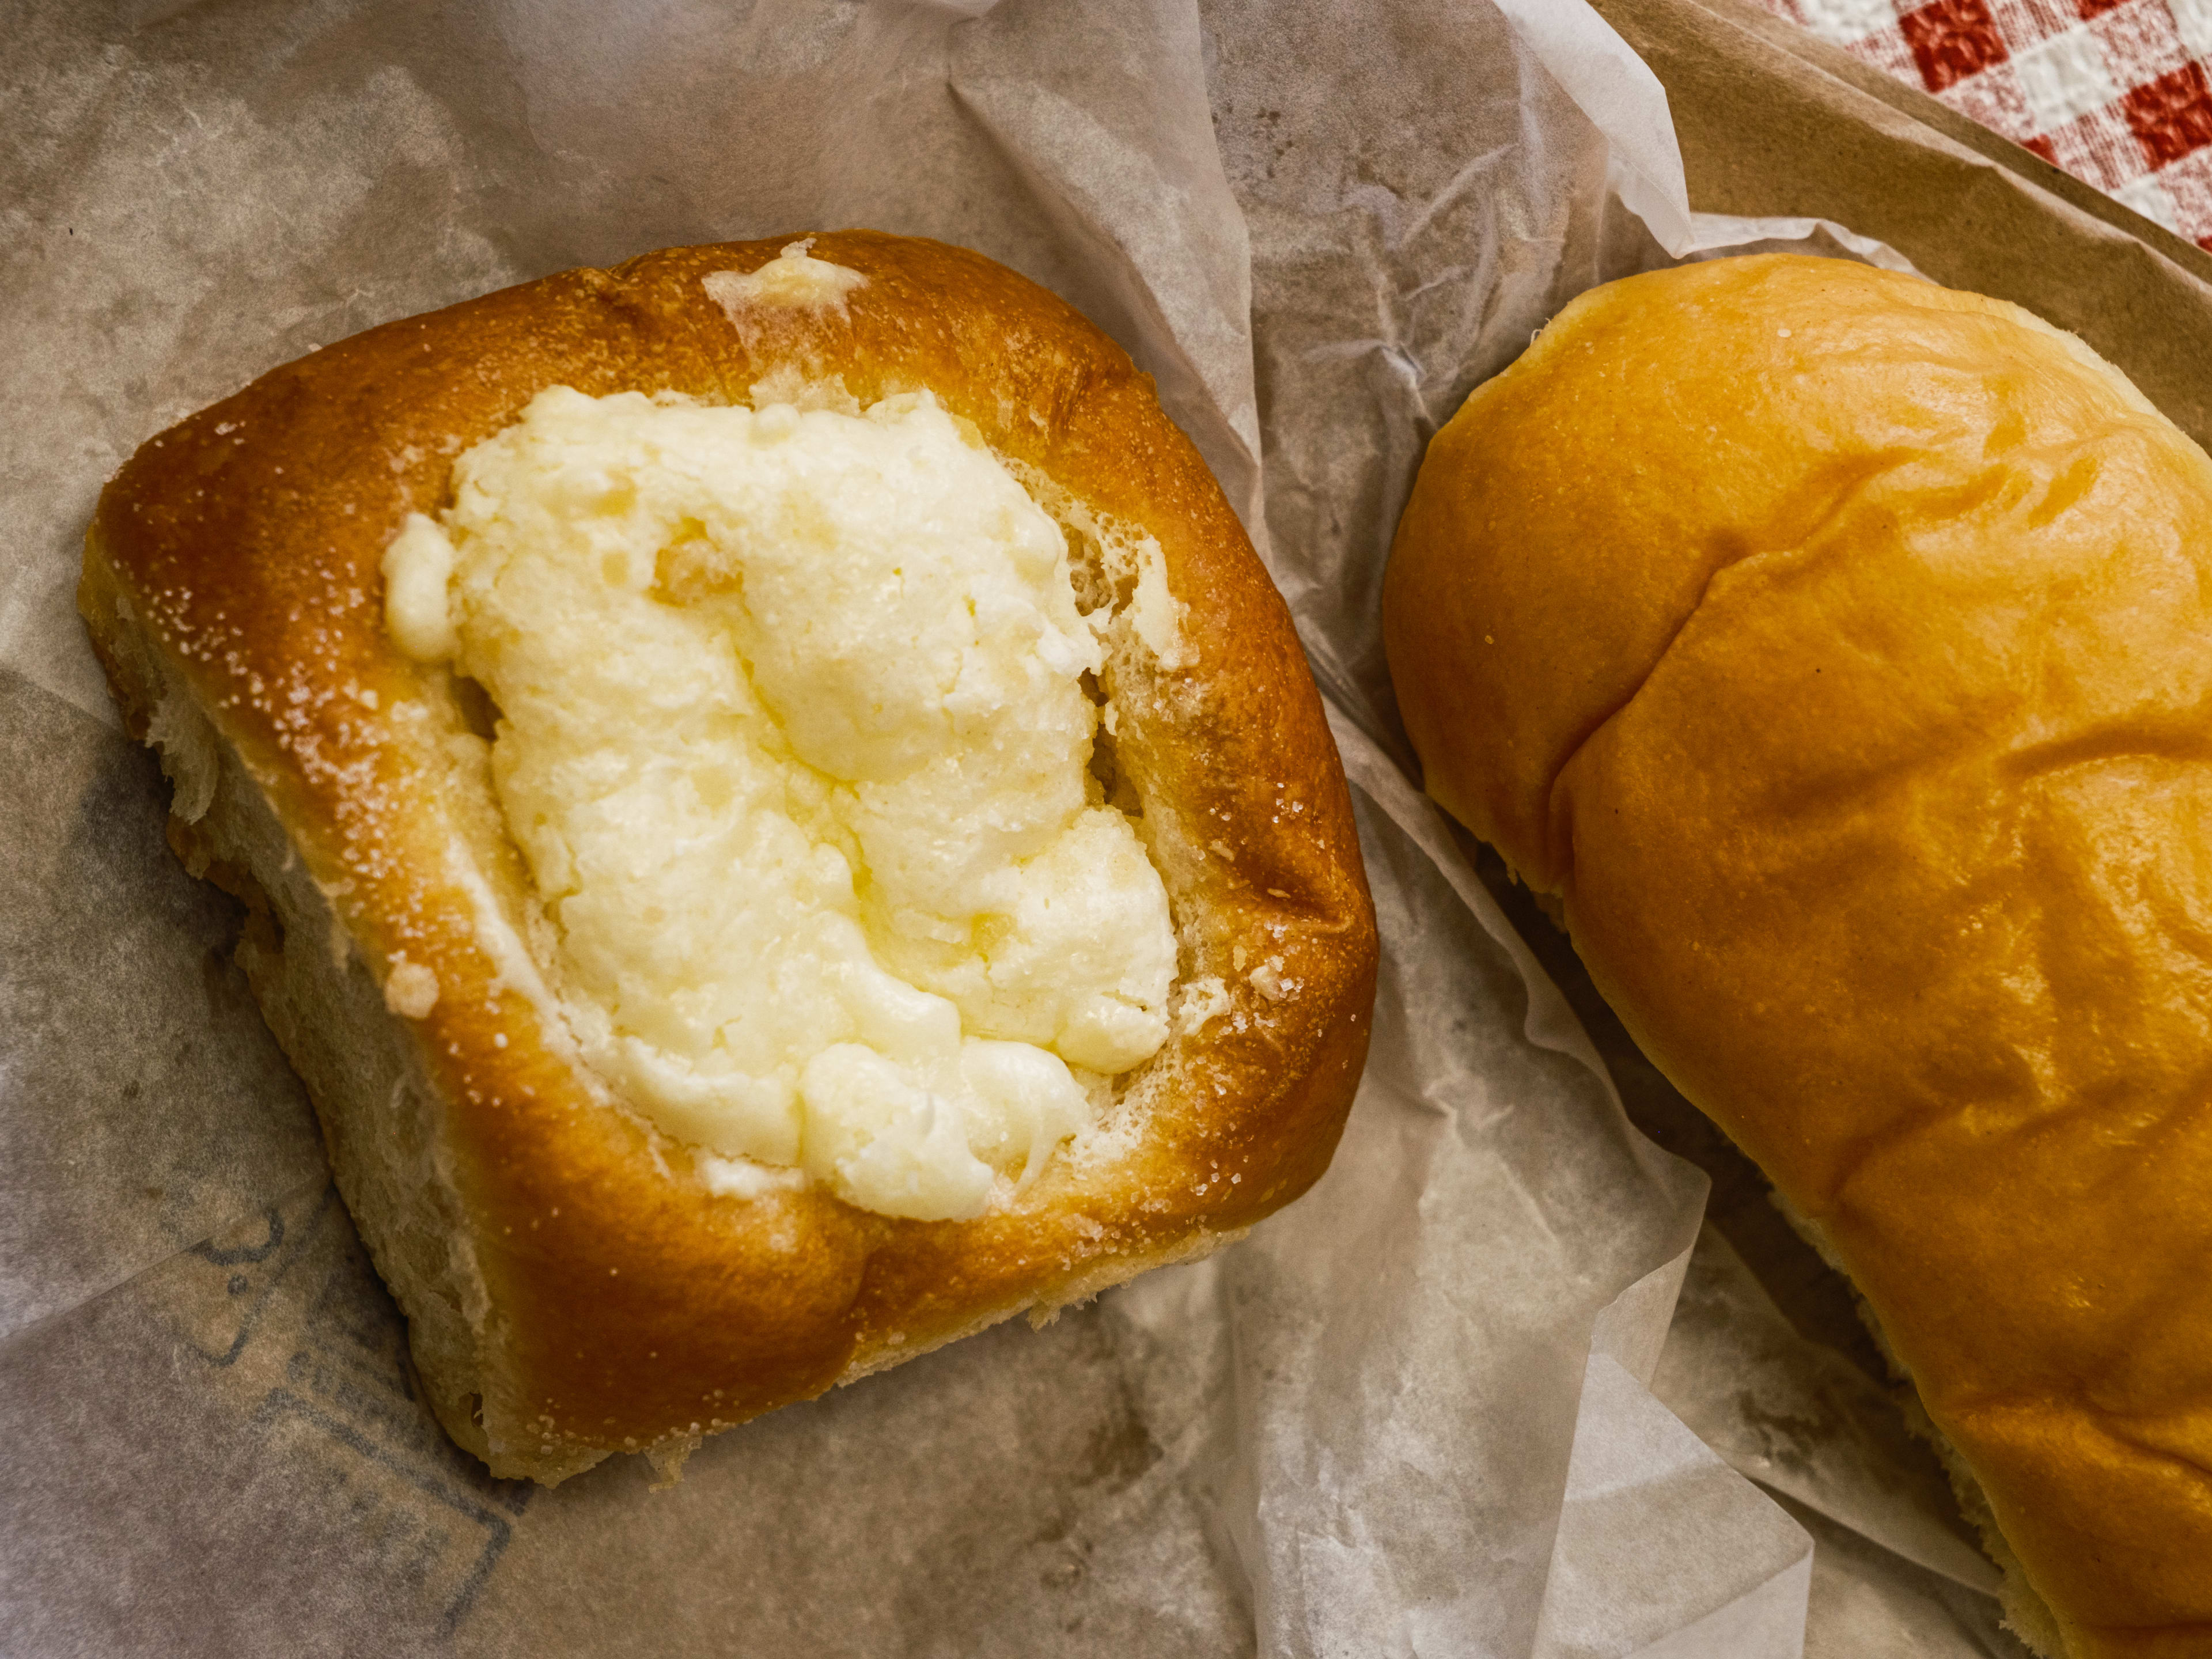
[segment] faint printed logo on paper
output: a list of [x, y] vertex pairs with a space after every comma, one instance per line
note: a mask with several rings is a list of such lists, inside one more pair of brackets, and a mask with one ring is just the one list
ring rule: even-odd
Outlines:
[[276, 1464], [300, 1472], [303, 1492], [343, 1516], [368, 1559], [361, 1563], [448, 1634], [465, 1618], [508, 1543], [532, 1491], [528, 1483], [498, 1480], [445, 1436], [422, 1398], [408, 1358], [404, 1321], [375, 1275], [331, 1184], [301, 1189], [190, 1253], [206, 1265], [177, 1308], [188, 1345], [250, 1408], [251, 1425]]

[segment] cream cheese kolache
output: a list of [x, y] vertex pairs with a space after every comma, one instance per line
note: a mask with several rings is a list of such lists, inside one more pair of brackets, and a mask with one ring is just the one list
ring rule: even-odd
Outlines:
[[1856, 1283], [1876, 1334], [1915, 1385], [1966, 1503], [2003, 1568], [2012, 1625], [2053, 1659], [2172, 1659], [2212, 1653], [2212, 460], [2082, 343], [2008, 304], [1841, 261], [1765, 256], [1694, 264], [1612, 283], [1579, 297], [1435, 437], [1400, 526], [1384, 592], [1385, 646], [1428, 791], [1559, 907], [1590, 975], [1653, 1061], [1763, 1166], [1795, 1220]]
[[106, 488], [88, 536], [80, 605], [120, 705], [175, 781], [172, 844], [249, 906], [240, 961], [321, 1117], [341, 1192], [410, 1322], [411, 1350], [441, 1420], [498, 1474], [556, 1481], [624, 1449], [672, 1470], [704, 1435], [1025, 1310], [1042, 1316], [1158, 1264], [1205, 1254], [1304, 1190], [1328, 1164], [1365, 1056], [1376, 940], [1342, 772], [1286, 612], [1214, 482], [1125, 355], [1057, 299], [978, 256], [930, 242], [858, 232], [649, 254], [611, 271], [575, 270], [358, 336], [286, 367], [148, 442]]

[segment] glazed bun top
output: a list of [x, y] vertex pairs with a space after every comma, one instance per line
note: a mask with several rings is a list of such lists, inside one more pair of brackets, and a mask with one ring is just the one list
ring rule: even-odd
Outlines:
[[1436, 437], [1401, 525], [1385, 590], [1385, 638], [1401, 708], [1432, 793], [1539, 889], [1555, 893], [1592, 976], [1655, 1062], [1756, 1158], [1851, 1273], [1936, 1420], [1987, 1492], [1999, 1526], [2076, 1655], [2212, 1651], [2212, 462], [2091, 350], [2014, 306], [1845, 262], [1761, 256], [1698, 264], [1619, 282], [1581, 296]]

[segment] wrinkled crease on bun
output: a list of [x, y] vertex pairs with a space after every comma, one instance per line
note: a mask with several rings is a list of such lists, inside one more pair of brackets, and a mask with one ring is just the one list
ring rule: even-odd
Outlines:
[[[772, 262], [793, 239], [666, 250], [608, 270], [577, 270], [369, 331], [288, 365], [149, 441], [107, 487], [88, 534], [80, 605], [131, 729], [157, 746], [177, 788], [170, 838], [189, 866], [246, 901], [241, 958], [269, 1021], [315, 1098], [341, 1191], [409, 1320], [413, 1355], [440, 1420], [498, 1474], [557, 1481], [618, 1450], [645, 1450], [670, 1472], [704, 1434], [890, 1365], [1025, 1310], [1039, 1318], [1156, 1265], [1205, 1254], [1303, 1192], [1328, 1164], [1364, 1060], [1376, 975], [1376, 936], [1342, 772], [1287, 613], [1216, 483], [1127, 356], [1060, 301], [981, 256], [927, 241], [854, 231], [812, 238], [812, 258], [858, 276], [826, 293], [778, 292]], [[1115, 526], [1156, 540], [1181, 627], [1170, 652], [1117, 623], [1100, 678], [1118, 716], [1107, 760], [1169, 895], [1179, 954], [1169, 1041], [1123, 1080], [1113, 1109], [1007, 1202], [969, 1222], [895, 1220], [793, 1182], [749, 1196], [710, 1192], [689, 1147], [655, 1131], [580, 1064], [527, 944], [534, 896], [495, 800], [471, 687], [400, 655], [386, 630], [380, 560], [408, 518], [449, 506], [456, 459], [556, 385], [591, 394], [678, 392], [708, 404], [872, 403], [921, 390], [972, 426], [1095, 566]]]
[[1601, 287], [1572, 304], [1435, 438], [1401, 526], [1385, 588], [1385, 644], [1430, 793], [1559, 906], [1591, 977], [1660, 1069], [1759, 1163], [1805, 1228], [1852, 1277], [1887, 1346], [1910, 1376], [2002, 1565], [2013, 1624], [2048, 1655], [2138, 1659], [2212, 1655], [2212, 461], [2085, 346], [2010, 305], [1845, 262], [1774, 256], [1702, 263]]

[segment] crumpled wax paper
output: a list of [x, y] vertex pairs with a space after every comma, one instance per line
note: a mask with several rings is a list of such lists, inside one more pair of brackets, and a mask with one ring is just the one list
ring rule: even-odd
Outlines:
[[[1165, 1654], [1585, 1656], [2017, 1653], [1996, 1625], [1993, 1579], [1864, 1357], [1818, 1316], [1836, 1289], [1783, 1270], [1742, 1203], [1700, 1231], [1709, 1176], [1649, 1139], [1686, 1110], [1615, 1041], [1542, 927], [1413, 785], [1380, 653], [1376, 598], [1393, 524], [1427, 436], [1575, 292], [1629, 270], [1754, 243], [1901, 263], [1838, 226], [1692, 216], [1659, 86], [1579, 0], [1093, 0], [1093, 3], [489, 0], [464, 8], [345, 0], [34, 0], [11, 20], [2, 361], [17, 403], [0, 453], [0, 780], [14, 830], [0, 851], [0, 1645], [11, 1654]], [[1297, 616], [1352, 776], [1385, 947], [1371, 1062], [1336, 1163], [1314, 1192], [1218, 1258], [1155, 1274], [1037, 1330], [1014, 1324], [709, 1441], [671, 1492], [626, 1459], [548, 1492], [495, 1480], [445, 1442], [412, 1390], [400, 1323], [331, 1191], [309, 1110], [227, 956], [235, 915], [168, 855], [158, 772], [120, 733], [70, 602], [80, 537], [101, 482], [140, 441], [273, 365], [367, 326], [550, 271], [673, 244], [854, 224], [978, 247], [1062, 293], [1129, 348], [1224, 483]], [[1725, 1193], [1750, 1179], [1706, 1143]]]

